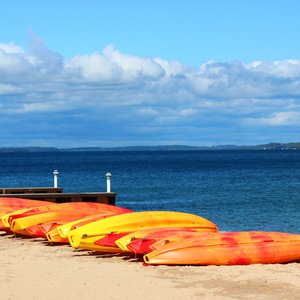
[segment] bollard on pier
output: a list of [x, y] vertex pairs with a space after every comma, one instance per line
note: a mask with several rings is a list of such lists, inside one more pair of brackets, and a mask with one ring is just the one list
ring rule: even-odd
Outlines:
[[111, 193], [111, 177], [112, 175], [109, 171], [107, 174], [106, 172], [107, 184], [107, 193]]
[[57, 188], [58, 186], [58, 176], [59, 172], [56, 170], [53, 171], [54, 179], [54, 188]]

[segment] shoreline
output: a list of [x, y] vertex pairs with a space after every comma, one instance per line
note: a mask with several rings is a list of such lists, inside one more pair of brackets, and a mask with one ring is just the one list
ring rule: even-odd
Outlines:
[[266, 265], [228, 266], [145, 266], [133, 257], [119, 255], [101, 254], [91, 255], [86, 251], [75, 251], [68, 245], [50, 245], [42, 239], [31, 239], [2, 235], [0, 239], [0, 264], [1, 300], [38, 299], [52, 300], [61, 298], [70, 299], [120, 299], [170, 299], [261, 299], [298, 299], [300, 292], [300, 263]]

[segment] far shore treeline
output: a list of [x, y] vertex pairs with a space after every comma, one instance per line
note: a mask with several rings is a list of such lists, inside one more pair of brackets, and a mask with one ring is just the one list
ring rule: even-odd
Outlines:
[[0, 152], [59, 152], [66, 151], [70, 152], [74, 151], [188, 151], [211, 150], [300, 150], [300, 142], [295, 142], [293, 143], [271, 143], [259, 145], [229, 145], [207, 146], [197, 146], [175, 145], [148, 146], [136, 146], [114, 147], [88, 147], [66, 148], [44, 147], [0, 147]]

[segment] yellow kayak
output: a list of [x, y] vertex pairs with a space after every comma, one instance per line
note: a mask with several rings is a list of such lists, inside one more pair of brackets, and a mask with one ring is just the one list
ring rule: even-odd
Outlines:
[[40, 213], [19, 218], [12, 220], [10, 227], [10, 231], [17, 233], [23, 233], [23, 230], [36, 225], [53, 222], [58, 223], [62, 222], [63, 223], [72, 221], [77, 219], [81, 219], [87, 216], [92, 215], [100, 212], [94, 209], [82, 209], [80, 210], [63, 210]]
[[100, 203], [86, 202], [68, 202], [70, 203], [54, 204], [31, 209], [14, 212], [3, 217], [4, 224], [6, 224], [10, 227], [12, 231], [17, 232], [26, 228], [30, 226], [35, 225], [41, 223], [51, 222], [52, 220], [56, 221], [55, 214], [61, 218], [67, 219], [66, 217], [74, 215], [74, 219], [78, 219], [90, 215], [98, 213], [106, 213], [108, 214], [118, 212], [132, 212], [125, 208]]
[[58, 231], [58, 227], [60, 226], [56, 227], [47, 233], [46, 236], [48, 241], [54, 243], [64, 243], [62, 244], [68, 243], [68, 241], [67, 237], [64, 238], [60, 236], [59, 232]]
[[113, 216], [125, 213], [132, 212], [130, 211], [125, 209], [113, 212], [104, 212], [86, 216], [86, 217], [61, 224], [54, 229], [47, 233], [46, 237], [47, 237], [48, 241], [58, 243], [68, 243], [68, 232], [71, 230], [84, 225], [88, 223]]
[[9, 228], [10, 226], [10, 224], [13, 218], [15, 218], [23, 216], [35, 214], [39, 213], [52, 211], [58, 209], [59, 204], [50, 204], [52, 205], [47, 205], [34, 208], [30, 208], [20, 209], [6, 214], [1, 217], [1, 219], [5, 227]]
[[199, 216], [191, 214], [179, 212], [161, 211], [148, 211], [144, 212], [137, 212], [115, 216], [97, 221], [89, 223], [69, 232], [68, 237], [71, 247], [89, 250], [103, 251], [107, 252], [111, 247], [100, 246], [95, 244], [96, 241], [111, 233], [131, 232], [143, 229], [159, 227], [161, 228], [168, 227], [182, 227], [191, 228], [208, 232], [217, 232], [218, 228], [215, 224], [208, 220]]
[[[85, 224], [102, 219], [103, 219], [103, 213], [98, 214], [92, 215], [91, 215], [81, 219], [77, 220], [64, 224], [60, 225], [57, 229], [59, 234], [62, 238], [68, 238], [68, 235], [69, 231], [81, 226], [81, 224]], [[111, 216], [114, 216], [116, 214], [111, 214]], [[110, 215], [107, 215], [107, 217], [110, 217]]]

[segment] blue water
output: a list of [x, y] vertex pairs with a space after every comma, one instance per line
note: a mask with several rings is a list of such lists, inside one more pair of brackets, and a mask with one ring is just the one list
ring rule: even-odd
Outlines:
[[300, 151], [170, 151], [148, 152], [64, 152], [42, 153], [0, 153], [0, 187], [53, 186], [53, 169], [59, 169], [59, 186], [63, 187], [65, 192], [93, 192], [106, 190], [106, 172], [112, 172], [112, 191], [117, 192], [117, 205], [126, 207], [136, 211], [147, 210], [170, 210], [188, 212], [200, 215], [213, 221], [224, 231], [256, 230], [279, 231], [300, 233]]

